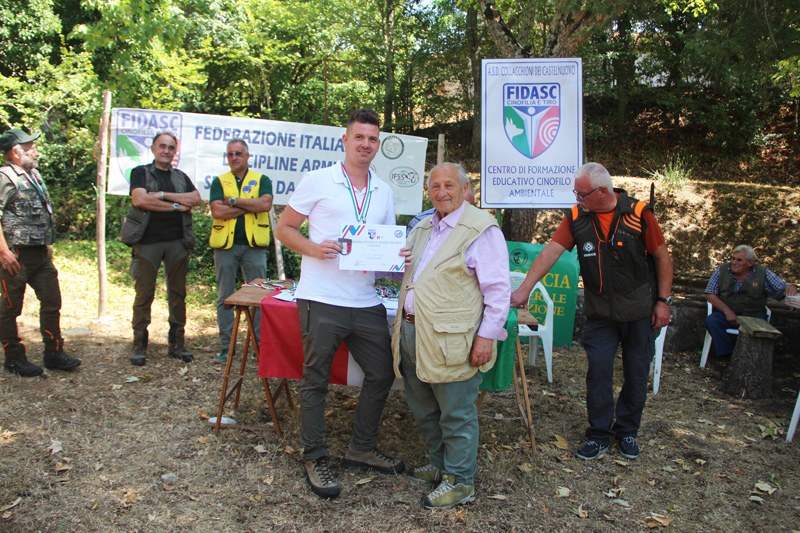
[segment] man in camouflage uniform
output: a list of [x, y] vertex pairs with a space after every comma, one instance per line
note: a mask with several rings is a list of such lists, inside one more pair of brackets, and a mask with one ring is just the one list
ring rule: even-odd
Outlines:
[[52, 261], [52, 252], [49, 246], [55, 241], [53, 210], [48, 191], [37, 170], [39, 154], [33, 142], [40, 136], [29, 135], [18, 129], [12, 129], [0, 135], [0, 150], [3, 154], [4, 165], [0, 167], [0, 220], [2, 224], [0, 235], [0, 282], [2, 286], [0, 297], [0, 338], [5, 354], [4, 369], [24, 377], [39, 376], [43, 371], [42, 367], [29, 362], [18, 334], [16, 319], [21, 313], [26, 285], [31, 285], [40, 301], [40, 329], [44, 344], [43, 366], [49, 369], [70, 370], [79, 366], [82, 360], [71, 357], [64, 352], [60, 326], [61, 296], [57, 271]]

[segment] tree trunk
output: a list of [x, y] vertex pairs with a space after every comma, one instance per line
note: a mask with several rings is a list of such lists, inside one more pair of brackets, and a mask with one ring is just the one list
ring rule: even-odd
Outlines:
[[469, 49], [469, 57], [471, 69], [471, 78], [472, 84], [471, 93], [472, 115], [472, 123], [473, 127], [471, 145], [470, 149], [472, 157], [476, 158], [480, 158], [482, 125], [481, 116], [481, 65], [480, 40], [478, 30], [478, 14], [476, 9], [470, 5], [467, 10], [466, 17], [466, 37]]
[[723, 382], [724, 390], [730, 394], [740, 398], [757, 399], [768, 398], [771, 394], [771, 377], [773, 357], [774, 340], [782, 333], [765, 321], [751, 317], [739, 317], [739, 335], [732, 355], [730, 368]]
[[384, 112], [384, 131], [394, 131], [393, 118], [393, 114], [395, 90], [394, 38], [393, 38], [395, 22], [394, 7], [394, 0], [385, 0], [384, 23], [384, 44], [386, 56], [385, 77]]

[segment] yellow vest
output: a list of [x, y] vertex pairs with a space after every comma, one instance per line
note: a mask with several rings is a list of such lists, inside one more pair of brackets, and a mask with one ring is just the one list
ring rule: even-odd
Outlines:
[[[270, 242], [270, 225], [268, 212], [253, 213], [247, 212], [244, 216], [246, 236], [251, 247], [267, 247]], [[255, 186], [251, 186], [247, 192], [240, 193], [235, 177], [231, 171], [218, 177], [222, 186], [224, 196], [249, 199], [258, 198], [263, 175], [248, 170], [243, 180], [245, 185], [250, 181], [256, 181]], [[237, 218], [227, 219], [218, 219], [214, 218], [209, 243], [212, 248], [221, 249], [227, 249], [232, 247]]]
[[414, 257], [413, 263], [405, 272], [398, 301], [398, 316], [394, 324], [394, 334], [392, 340], [395, 374], [399, 377], [401, 315], [408, 290], [414, 288], [414, 296], [416, 348], [416, 374], [421, 381], [429, 383], [447, 383], [467, 380], [479, 371], [485, 372], [492, 368], [496, 360], [496, 341], [490, 361], [478, 368], [471, 366], [469, 359], [474, 340], [483, 318], [484, 303], [477, 277], [471, 274], [465, 264], [465, 253], [470, 244], [492, 225], [497, 225], [495, 219], [479, 209], [467, 204], [458, 222], [436, 252], [416, 281], [412, 282], [414, 273], [430, 239], [433, 227], [429, 224], [416, 226], [409, 236], [408, 244]]

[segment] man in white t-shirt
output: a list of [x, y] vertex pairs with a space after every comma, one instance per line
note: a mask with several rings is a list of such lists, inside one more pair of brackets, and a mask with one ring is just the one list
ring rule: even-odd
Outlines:
[[[403, 462], [383, 454], [376, 448], [379, 421], [394, 378], [389, 333], [386, 320], [386, 311], [374, 288], [375, 272], [339, 270], [338, 259], [342, 246], [339, 240], [343, 226], [356, 223], [395, 224], [393, 194], [388, 184], [380, 180], [370, 167], [379, 147], [379, 120], [375, 111], [362, 109], [352, 113], [343, 137], [345, 160], [328, 167], [307, 173], [292, 196], [277, 225], [276, 236], [282, 243], [302, 255], [301, 274], [296, 293], [304, 351], [304, 368], [300, 388], [305, 471], [313, 491], [323, 498], [336, 498], [341, 490], [327, 464], [328, 444], [325, 440], [324, 412], [333, 356], [343, 341], [365, 374], [354, 422], [354, 434], [344, 458], [345, 466], [399, 474], [405, 467]], [[308, 219], [308, 239], [300, 233], [299, 227]]]

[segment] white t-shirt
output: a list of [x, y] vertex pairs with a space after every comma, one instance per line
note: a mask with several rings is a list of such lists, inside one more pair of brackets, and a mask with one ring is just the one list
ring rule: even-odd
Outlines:
[[[310, 172], [304, 175], [288, 204], [297, 212], [308, 217], [310, 241], [319, 243], [327, 239], [335, 241], [342, 236], [342, 230], [346, 225], [357, 224], [355, 209], [342, 163], [338, 162], [331, 166]], [[339, 270], [339, 257], [332, 259], [319, 259], [304, 255], [301, 264], [301, 274], [295, 297], [343, 307], [361, 308], [377, 305], [382, 302], [374, 290], [375, 272]], [[370, 168], [370, 183], [371, 195], [366, 214], [366, 224], [396, 224], [393, 195], [390, 185], [382, 181]], [[364, 191], [355, 191], [360, 206], [364, 198]]]

